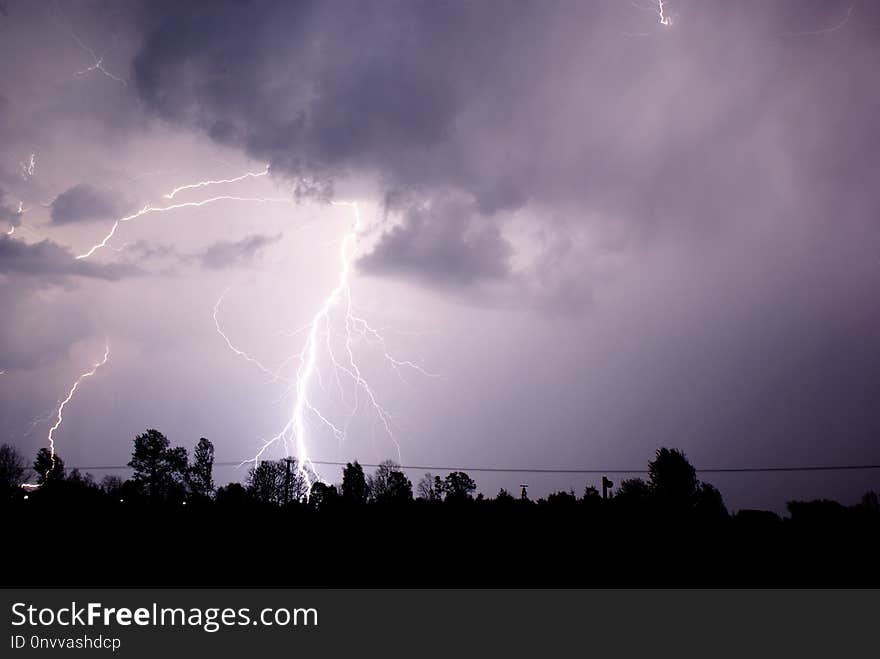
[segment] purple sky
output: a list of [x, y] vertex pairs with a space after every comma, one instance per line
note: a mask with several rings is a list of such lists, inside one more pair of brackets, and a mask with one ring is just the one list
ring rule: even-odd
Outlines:
[[[68, 465], [121, 465], [128, 461], [133, 435], [153, 426], [188, 448], [207, 435], [223, 461], [249, 458], [291, 418], [297, 360], [289, 360], [275, 380], [229, 349], [211, 317], [219, 296], [228, 289], [217, 317], [233, 344], [273, 370], [303, 349], [307, 325], [338, 281], [340, 246], [353, 217], [350, 208], [329, 201], [356, 201], [362, 214], [350, 284], [355, 313], [383, 333], [385, 344], [356, 335], [351, 348], [381, 406], [391, 415], [403, 464], [642, 469], [658, 446], [682, 447], [698, 467], [880, 463], [880, 43], [880, 6], [870, 2], [665, 0], [665, 26], [652, 0], [552, 2], [28, 2], [8, 0], [0, 4], [0, 231], [0, 286], [0, 437], [30, 455], [45, 444], [54, 411], [74, 381], [111, 347], [110, 361], [78, 389], [54, 438]], [[353, 383], [338, 383], [324, 350], [308, 392], [309, 404], [347, 432], [344, 442], [309, 411], [307, 442], [312, 459], [374, 462], [399, 455], [376, 412], [363, 403], [353, 415]], [[880, 472], [708, 476], [732, 507], [783, 507], [788, 498], [834, 497], [849, 503], [880, 482]], [[596, 483], [599, 476], [473, 474], [487, 495], [528, 481], [534, 495]], [[205, 201], [220, 195], [240, 198], [152, 213], [122, 224], [108, 246], [78, 261], [119, 219], [145, 207]], [[336, 351], [345, 347], [345, 304], [341, 298], [324, 326]], [[270, 174], [163, 195], [181, 185], [263, 172]], [[383, 355], [386, 351], [439, 377], [402, 367], [402, 379]], [[242, 479], [245, 470], [223, 468], [216, 480]]]

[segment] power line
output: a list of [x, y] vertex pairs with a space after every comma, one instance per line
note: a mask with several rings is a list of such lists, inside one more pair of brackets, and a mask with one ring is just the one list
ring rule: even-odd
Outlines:
[[[401, 469], [428, 471], [458, 471], [486, 473], [571, 474], [648, 474], [648, 469], [607, 469], [585, 468], [569, 469], [465, 466], [433, 465], [395, 465]], [[788, 466], [724, 467], [694, 468], [699, 473], [753, 473], [831, 471], [871, 470], [880, 469], [880, 464], [857, 464], [855, 465], [810, 465]], [[102, 471], [131, 469], [126, 465], [71, 467], [83, 471]], [[323, 466], [347, 466], [346, 462], [313, 460], [313, 464]], [[247, 462], [214, 462], [215, 466], [241, 466]], [[375, 468], [380, 464], [366, 463], [359, 463], [364, 467]]]

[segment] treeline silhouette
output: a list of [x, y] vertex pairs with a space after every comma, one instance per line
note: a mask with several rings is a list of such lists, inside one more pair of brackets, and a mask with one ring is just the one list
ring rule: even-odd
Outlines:
[[190, 455], [151, 428], [134, 438], [129, 480], [107, 475], [99, 484], [88, 474], [66, 470], [62, 458], [40, 448], [30, 469], [14, 446], [0, 445], [0, 498], [9, 547], [16, 556], [10, 585], [76, 586], [374, 585], [879, 585], [880, 577], [876, 551], [880, 537], [880, 503], [875, 492], [866, 493], [859, 504], [847, 507], [830, 500], [790, 501], [786, 518], [760, 509], [729, 513], [718, 489], [702, 481], [682, 451], [661, 447], [649, 463], [647, 477], [623, 480], [618, 487], [603, 477], [602, 490], [587, 484], [582, 494], [562, 490], [532, 501], [524, 489], [516, 496], [502, 488], [495, 497], [484, 497], [468, 473], [427, 474], [415, 485], [393, 461], [383, 462], [370, 474], [356, 461], [346, 464], [340, 484], [324, 484], [293, 458], [263, 461], [249, 468], [245, 482], [216, 487], [213, 480], [214, 446], [202, 437]]

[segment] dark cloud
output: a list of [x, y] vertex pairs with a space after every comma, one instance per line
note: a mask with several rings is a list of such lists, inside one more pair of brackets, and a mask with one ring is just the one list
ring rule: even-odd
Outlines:
[[72, 277], [80, 277], [115, 281], [128, 276], [139, 274], [139, 270], [132, 265], [100, 264], [85, 260], [77, 260], [69, 250], [49, 240], [44, 240], [38, 243], [29, 244], [4, 234], [0, 239], [0, 274], [8, 276], [51, 282], [60, 282]]
[[233, 242], [221, 241], [210, 246], [197, 256], [203, 266], [213, 269], [219, 269], [247, 265], [253, 263], [263, 249], [281, 240], [281, 233], [273, 236], [261, 235], [250, 235], [241, 240]]
[[430, 285], [441, 286], [451, 285], [468, 286], [482, 281], [502, 278], [509, 274], [510, 246], [495, 225], [481, 225], [474, 207], [466, 203], [436, 199], [429, 205], [413, 205], [402, 212], [402, 222], [384, 233], [373, 251], [359, 260], [359, 267], [368, 274], [391, 275], [421, 279]]
[[50, 216], [53, 223], [62, 224], [93, 221], [98, 220], [114, 219], [118, 216], [122, 207], [121, 201], [108, 191], [100, 189], [88, 184], [78, 184], [59, 194], [52, 203]]
[[[275, 172], [324, 177], [364, 174], [438, 207], [451, 189], [487, 219], [525, 207], [540, 216], [536, 222], [581, 225], [600, 213], [648, 238], [660, 232], [712, 232], [754, 213], [790, 213], [783, 195], [809, 192], [815, 201], [806, 211], [814, 214], [825, 200], [813, 183], [833, 170], [825, 154], [834, 149], [838, 173], [857, 161], [879, 130], [871, 119], [880, 108], [871, 62], [880, 58], [876, 32], [853, 30], [848, 45], [783, 36], [806, 25], [823, 26], [847, 3], [747, 3], [732, 13], [723, 1], [674, 3], [682, 24], [669, 31], [657, 23], [655, 12], [618, 2], [518, 2], [513, 4], [409, 1], [373, 4], [264, 2], [148, 3], [143, 13], [144, 43], [133, 64], [135, 87], [149, 110], [271, 162]], [[476, 255], [469, 222], [435, 211], [420, 218], [402, 217], [402, 228], [389, 232], [365, 265], [370, 272], [470, 283], [483, 261], [497, 274], [496, 254]], [[436, 236], [443, 244], [421, 262], [411, 258], [420, 236]], [[495, 250], [490, 233], [477, 242]], [[864, 8], [860, 21], [871, 21], [872, 10]]]

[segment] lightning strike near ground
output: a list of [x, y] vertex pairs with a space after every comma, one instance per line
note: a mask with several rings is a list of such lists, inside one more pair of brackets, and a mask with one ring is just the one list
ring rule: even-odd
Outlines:
[[[251, 461], [257, 465], [272, 446], [281, 446], [286, 456], [297, 456], [296, 469], [309, 491], [319, 477], [312, 462], [307, 439], [310, 420], [326, 428], [340, 441], [344, 441], [349, 423], [364, 405], [370, 409], [395, 447], [400, 459], [400, 446], [394, 432], [394, 422], [365, 376], [355, 355], [354, 342], [358, 338], [379, 346], [383, 359], [399, 374], [404, 367], [429, 377], [438, 377], [414, 362], [395, 358], [387, 349], [382, 335], [364, 319], [354, 313], [350, 282], [361, 222], [360, 209], [355, 202], [331, 202], [336, 206], [352, 208], [353, 220], [342, 240], [339, 255], [339, 269], [336, 283], [303, 330], [308, 332], [300, 351], [293, 356], [299, 362], [289, 393], [294, 397], [290, 417], [281, 431], [265, 442]], [[345, 421], [335, 422], [314, 404], [311, 397], [316, 384], [322, 388], [319, 361], [325, 358], [335, 380], [341, 400], [346, 401], [344, 381], [349, 383], [351, 390], [349, 416]], [[235, 346], [219, 326], [216, 315], [225, 292], [214, 307], [215, 326], [231, 351], [252, 363], [262, 371], [276, 377], [279, 370], [273, 371]], [[344, 354], [338, 357], [333, 346], [333, 339], [337, 332], [341, 335]], [[335, 321], [333, 312], [338, 309], [342, 312], [342, 322]]]
[[94, 364], [91, 369], [80, 374], [68, 392], [67, 396], [63, 399], [58, 408], [57, 413], [56, 420], [49, 430], [47, 438], [49, 447], [51, 464], [48, 474], [55, 467], [55, 449], [54, 434], [59, 428], [63, 421], [63, 412], [66, 405], [70, 402], [81, 383], [86, 379], [95, 375], [99, 368], [106, 364], [110, 356], [110, 347], [108, 342], [105, 347], [105, 351], [102, 360]]

